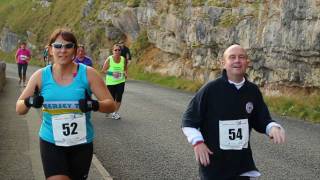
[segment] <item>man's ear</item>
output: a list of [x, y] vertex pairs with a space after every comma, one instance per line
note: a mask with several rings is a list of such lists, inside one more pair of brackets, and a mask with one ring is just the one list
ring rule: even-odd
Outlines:
[[220, 65], [221, 69], [224, 69], [225, 63], [222, 57], [219, 61], [220, 61]]

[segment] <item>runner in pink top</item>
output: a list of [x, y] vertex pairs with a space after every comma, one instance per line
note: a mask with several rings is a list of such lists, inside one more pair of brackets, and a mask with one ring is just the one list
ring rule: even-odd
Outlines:
[[19, 85], [21, 85], [23, 79], [23, 85], [25, 88], [26, 82], [26, 73], [28, 64], [31, 59], [31, 54], [30, 50], [26, 48], [26, 43], [24, 42], [23, 41], [20, 45], [19, 49], [17, 50], [16, 55], [15, 57], [18, 68], [19, 81]]

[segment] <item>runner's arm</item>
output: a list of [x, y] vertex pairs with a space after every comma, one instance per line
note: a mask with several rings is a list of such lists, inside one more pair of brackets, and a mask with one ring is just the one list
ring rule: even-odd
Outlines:
[[102, 112], [110, 113], [115, 111], [115, 103], [110, 93], [102, 79], [96, 70], [88, 66], [87, 67], [87, 71], [88, 79], [90, 86], [90, 88], [93, 93], [97, 98], [99, 103], [99, 111]]
[[101, 71], [105, 74], [106, 74], [108, 69], [109, 69], [109, 58], [107, 58], [104, 63]]

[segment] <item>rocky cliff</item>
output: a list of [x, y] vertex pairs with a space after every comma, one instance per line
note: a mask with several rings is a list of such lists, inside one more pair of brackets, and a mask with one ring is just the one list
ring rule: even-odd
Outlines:
[[[134, 45], [139, 36], [146, 35], [150, 44], [144, 52], [140, 57], [139, 62], [144, 64], [146, 70], [163, 74], [183, 77], [204, 82], [216, 78], [220, 71], [220, 60], [224, 49], [231, 44], [238, 43], [248, 50], [251, 62], [248, 72], [249, 78], [263, 87], [275, 87], [282, 86], [287, 87], [320, 88], [320, 0], [185, 0], [132, 0], [115, 2], [111, 1], [97, 1], [89, 0], [84, 3], [82, 16], [84, 17], [80, 24], [88, 30], [84, 33], [92, 34], [93, 29], [100, 29], [94, 33], [100, 33], [100, 38], [108, 40], [101, 45], [97, 45], [91, 38], [86, 38], [85, 43], [92, 47], [88, 50], [102, 60], [108, 55], [105, 50], [109, 48], [111, 44], [121, 38], [125, 38], [127, 45]], [[1, 36], [0, 47], [3, 51], [11, 47], [2, 42], [9, 38], [13, 42], [17, 38], [5, 29], [1, 32], [7, 36]]]

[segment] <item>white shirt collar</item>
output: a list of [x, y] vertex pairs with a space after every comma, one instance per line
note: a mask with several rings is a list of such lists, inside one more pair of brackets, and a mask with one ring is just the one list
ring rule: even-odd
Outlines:
[[241, 82], [237, 83], [230, 80], [227, 81], [231, 84], [234, 84], [235, 85], [237, 89], [239, 89], [243, 86], [245, 82], [245, 78], [243, 78], [243, 80]]

